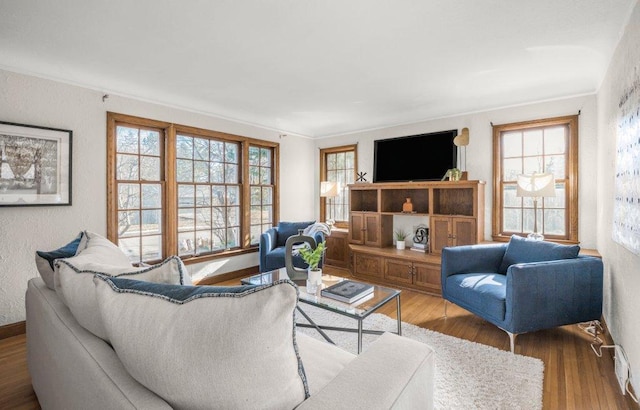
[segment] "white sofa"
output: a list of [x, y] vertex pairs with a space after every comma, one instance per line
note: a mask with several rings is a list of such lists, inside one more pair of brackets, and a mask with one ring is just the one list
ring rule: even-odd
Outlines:
[[[41, 278], [29, 280], [26, 296], [28, 365], [34, 390], [43, 409], [155, 409], [172, 408], [165, 400], [141, 384], [129, 374], [111, 345], [82, 327], [55, 291], [48, 288]], [[428, 346], [396, 335], [384, 334], [358, 357], [334, 346], [298, 333], [296, 337], [301, 361], [304, 365], [310, 396], [296, 407], [302, 409], [431, 409], [433, 404], [434, 353]], [[200, 355], [207, 355], [214, 346], [203, 344]], [[261, 403], [249, 402], [245, 408], [262, 408]], [[216, 403], [206, 403], [205, 408], [217, 408]]]

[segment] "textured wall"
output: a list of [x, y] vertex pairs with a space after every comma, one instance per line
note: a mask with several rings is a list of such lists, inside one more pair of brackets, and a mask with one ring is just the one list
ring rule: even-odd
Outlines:
[[611, 61], [608, 72], [597, 96], [598, 114], [598, 206], [597, 215], [598, 237], [598, 248], [603, 257], [605, 265], [605, 318], [615, 342], [623, 347], [626, 352], [631, 365], [633, 386], [636, 392], [640, 392], [640, 322], [640, 305], [638, 297], [640, 293], [640, 255], [635, 255], [612, 240], [615, 159], [616, 155], [616, 131], [618, 123], [620, 97], [631, 85], [630, 81], [640, 75], [640, 5], [636, 4], [628, 25]]
[[[110, 111], [167, 121], [279, 142], [281, 158], [281, 219], [296, 220], [314, 219], [317, 212], [313, 194], [317, 184], [313, 171], [306, 172], [318, 153], [310, 139], [293, 136], [279, 139], [278, 132], [118, 96], [112, 96], [103, 103], [102, 92], [0, 70], [0, 120], [5, 121], [73, 130], [73, 205], [65, 207], [48, 207], [0, 208], [0, 325], [24, 320], [24, 295], [28, 279], [37, 276], [33, 255], [36, 249], [51, 250], [68, 242], [83, 228], [106, 234], [106, 112]], [[192, 273], [198, 277], [232, 271], [259, 264], [257, 254], [253, 253], [210, 263], [188, 266]]]
[[[373, 141], [379, 139], [416, 134], [468, 127], [470, 131], [470, 142], [466, 150], [469, 179], [486, 181], [485, 194], [485, 239], [491, 240], [493, 154], [492, 153], [492, 124], [500, 124], [577, 114], [580, 109], [579, 124], [579, 239], [583, 248], [596, 248], [596, 226], [594, 222], [596, 215], [596, 160], [597, 156], [596, 143], [597, 120], [595, 94], [579, 97], [508, 108], [417, 123], [323, 139], [317, 143], [320, 148], [353, 143], [358, 143], [358, 171], [367, 171], [367, 179], [371, 182], [373, 175]], [[394, 224], [398, 223], [397, 229], [401, 228], [408, 229], [417, 222], [407, 221], [403, 218], [394, 218]]]

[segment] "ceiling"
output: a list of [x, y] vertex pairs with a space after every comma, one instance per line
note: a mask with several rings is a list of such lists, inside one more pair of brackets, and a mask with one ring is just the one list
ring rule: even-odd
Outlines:
[[613, 52], [637, 0], [341, 0], [180, 0], [0, 0], [0, 68], [29, 74], [253, 124], [291, 134], [322, 137], [496, 108], [597, 92]]

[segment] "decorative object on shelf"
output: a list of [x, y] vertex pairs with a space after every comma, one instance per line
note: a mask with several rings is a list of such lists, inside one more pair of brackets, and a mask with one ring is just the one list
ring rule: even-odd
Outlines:
[[322, 284], [322, 269], [318, 268], [318, 266], [323, 256], [326, 249], [325, 242], [321, 242], [313, 249], [309, 246], [305, 246], [299, 249], [299, 253], [303, 260], [309, 265], [306, 285], [308, 293], [315, 294]]
[[425, 225], [421, 224], [414, 228], [413, 244], [411, 250], [424, 252], [428, 252], [428, 246], [429, 228]]
[[335, 222], [333, 218], [333, 209], [335, 205], [332, 199], [339, 195], [339, 183], [332, 181], [322, 181], [320, 187], [320, 196], [326, 198], [327, 198], [326, 207], [329, 211], [329, 217], [326, 219], [326, 223], [329, 227], [331, 229]]
[[467, 170], [466, 163], [466, 147], [469, 143], [469, 129], [465, 127], [464, 129], [463, 127], [460, 134], [454, 138], [453, 143], [458, 147], [463, 147], [463, 150], [458, 153], [461, 160], [464, 155], [464, 161], [459, 162], [464, 164], [464, 172], [468, 171]]
[[374, 292], [374, 287], [371, 285], [359, 282], [348, 280], [344, 280], [322, 290], [321, 296], [330, 298], [350, 304]]
[[356, 182], [367, 182], [366, 177], [365, 179], [366, 172], [358, 172], [357, 175]]
[[445, 181], [447, 179], [450, 181], [458, 181], [461, 179], [462, 173], [459, 168], [454, 168], [447, 170], [447, 171], [443, 177], [441, 181]]
[[0, 122], [0, 206], [33, 206], [56, 205], [71, 205], [71, 169], [72, 131], [52, 128], [5, 122]]
[[399, 250], [405, 249], [406, 244], [405, 240], [408, 235], [404, 230], [394, 230], [394, 235], [396, 239], [396, 248]]
[[537, 225], [537, 212], [538, 198], [555, 197], [555, 180], [553, 174], [549, 173], [534, 173], [530, 175], [517, 175], [517, 188], [516, 197], [529, 197], [533, 198], [534, 210], [534, 224], [533, 233], [528, 234], [528, 238], [534, 240], [544, 240], [544, 236], [538, 232]]
[[410, 197], [407, 197], [405, 202], [402, 207], [402, 212], [407, 213], [412, 213], [413, 211], [413, 205]]

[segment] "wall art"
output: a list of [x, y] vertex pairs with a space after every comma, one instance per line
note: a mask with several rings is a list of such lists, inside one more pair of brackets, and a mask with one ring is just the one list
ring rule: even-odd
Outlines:
[[56, 205], [71, 205], [71, 173], [72, 131], [45, 127], [4, 122], [0, 122], [0, 206], [33, 206]]

